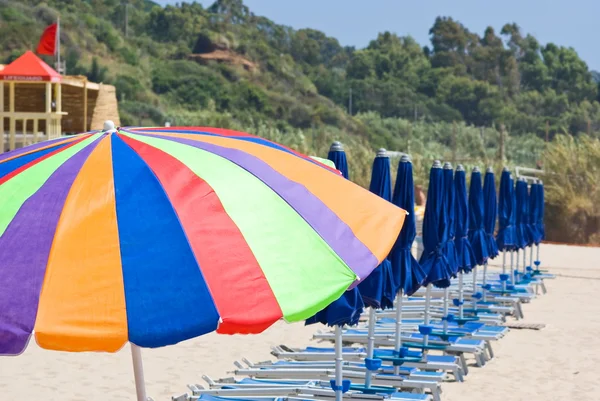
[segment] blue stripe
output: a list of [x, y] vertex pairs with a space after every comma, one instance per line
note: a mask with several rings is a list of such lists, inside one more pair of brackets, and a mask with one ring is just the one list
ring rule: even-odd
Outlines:
[[50, 148], [22, 156], [16, 158], [5, 162], [0, 164], [0, 178], [1, 178], [9, 174], [27, 164], [37, 159], [42, 157], [47, 154], [64, 147], [71, 143], [70, 141], [69, 143], [55, 146]]
[[129, 341], [143, 347], [158, 347], [173, 344], [214, 331], [217, 327], [219, 315], [178, 218], [158, 179], [141, 158], [117, 136], [112, 135], [112, 147], [116, 205], [129, 333]]

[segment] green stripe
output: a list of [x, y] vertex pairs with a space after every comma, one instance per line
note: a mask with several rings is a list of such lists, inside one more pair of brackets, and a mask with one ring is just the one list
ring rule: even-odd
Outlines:
[[96, 134], [87, 139], [44, 160], [23, 171], [0, 186], [0, 214], [0, 236], [4, 234], [5, 230], [25, 201], [34, 194], [61, 165], [71, 157], [98, 138], [101, 134]]
[[226, 212], [238, 227], [260, 265], [282, 310], [285, 319], [289, 321], [305, 320], [324, 308], [340, 296], [357, 277], [354, 273], [296, 211], [259, 179], [244, 169], [226, 159], [206, 151], [183, 144], [163, 139], [129, 134], [125, 134], [161, 150], [179, 160], [210, 185], [218, 196]]

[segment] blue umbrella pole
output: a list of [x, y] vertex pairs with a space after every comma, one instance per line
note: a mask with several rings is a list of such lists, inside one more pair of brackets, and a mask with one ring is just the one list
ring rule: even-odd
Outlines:
[[[397, 294], [396, 317], [396, 321], [395, 346], [395, 351], [398, 353], [402, 345], [401, 333], [402, 323], [402, 302], [403, 304], [402, 287]], [[400, 365], [394, 367], [394, 374], [399, 375]]]
[[459, 316], [461, 320], [464, 316], [463, 313], [463, 302], [464, 298], [463, 289], [463, 275], [462, 271], [458, 273], [459, 300]]
[[336, 325], [335, 330], [335, 383], [336, 387], [335, 392], [335, 397], [336, 401], [342, 401], [343, 397], [342, 388], [342, 380], [343, 382], [342, 371], [343, 358], [342, 347], [342, 328], [340, 325]]
[[[431, 292], [432, 284], [428, 284], [427, 286], [426, 293], [425, 306], [424, 323], [427, 327], [429, 325], [430, 321], [430, 315], [429, 317], [430, 308]], [[426, 333], [424, 336], [424, 349], [428, 344], [428, 336]]]
[[[369, 320], [368, 333], [367, 354], [367, 358], [372, 359], [374, 355], [374, 347], [375, 339], [374, 335], [375, 327], [375, 310], [372, 306], [369, 310]], [[367, 369], [365, 380], [365, 387], [370, 389], [372, 377], [372, 371]]]

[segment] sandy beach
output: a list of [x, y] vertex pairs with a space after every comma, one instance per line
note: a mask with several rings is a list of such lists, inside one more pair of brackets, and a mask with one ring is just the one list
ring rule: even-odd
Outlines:
[[[465, 383], [444, 383], [442, 399], [446, 401], [549, 401], [557, 400], [597, 401], [600, 391], [596, 368], [600, 365], [600, 304], [598, 300], [600, 290], [600, 249], [552, 245], [543, 245], [542, 252], [543, 265], [559, 276], [554, 280], [547, 280], [548, 293], [524, 306], [525, 322], [547, 324], [543, 330], [514, 330], [495, 346], [496, 358], [484, 367], [471, 369]], [[135, 397], [131, 357], [128, 347], [115, 354], [99, 354], [93, 353], [73, 354], [41, 350], [33, 341], [21, 357], [0, 357], [0, 401], [16, 401], [26, 399], [38, 399], [46, 401], [132, 401]], [[251, 336], [221, 336], [212, 334], [167, 348], [143, 351], [144, 364], [148, 393], [156, 401], [167, 401], [171, 396], [185, 393], [187, 383], [201, 383], [202, 374], [218, 377], [226, 376], [234, 369], [233, 361], [245, 357], [254, 361], [270, 359], [270, 346], [284, 343], [293, 346], [309, 345], [311, 336], [319, 327], [300, 324], [290, 325], [280, 322], [261, 335]]]

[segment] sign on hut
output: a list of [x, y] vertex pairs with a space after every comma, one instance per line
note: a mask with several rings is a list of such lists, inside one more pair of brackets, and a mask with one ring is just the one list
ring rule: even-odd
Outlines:
[[120, 125], [115, 86], [89, 82], [85, 76], [62, 76], [32, 52], [28, 51], [11, 63], [0, 70], [0, 153], [9, 150], [72, 133], [83, 132], [101, 127], [104, 120], [111, 120]]

